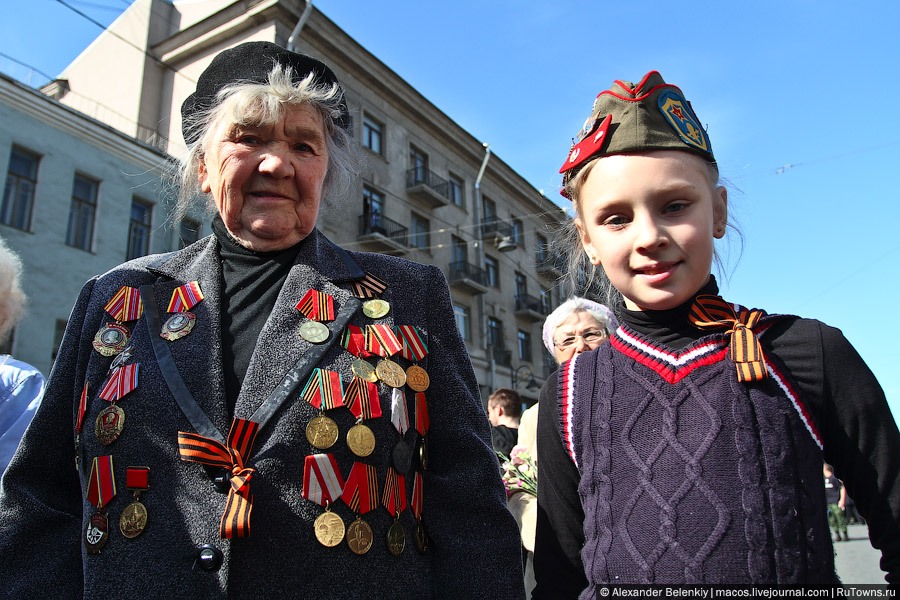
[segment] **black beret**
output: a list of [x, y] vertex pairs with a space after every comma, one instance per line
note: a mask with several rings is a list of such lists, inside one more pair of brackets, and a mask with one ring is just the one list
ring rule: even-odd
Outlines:
[[[196, 90], [183, 103], [181, 108], [183, 137], [188, 144], [194, 143], [201, 132], [189, 128], [186, 124], [192, 121], [191, 117], [200, 111], [208, 109], [214, 105], [218, 92], [231, 85], [242, 83], [267, 84], [269, 74], [277, 64], [293, 69], [292, 81], [297, 84], [310, 73], [315, 73], [316, 84], [325, 86], [340, 85], [333, 71], [322, 62], [306, 55], [290, 51], [270, 42], [254, 41], [244, 43], [223, 51], [217, 55], [199, 77]], [[351, 118], [345, 101], [343, 98], [340, 105], [341, 114], [334, 121], [336, 125], [346, 130], [351, 127]]]

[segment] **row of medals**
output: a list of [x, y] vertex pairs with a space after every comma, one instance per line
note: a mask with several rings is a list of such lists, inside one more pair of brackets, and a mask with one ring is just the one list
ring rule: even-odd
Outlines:
[[[128, 328], [120, 323], [106, 323], [97, 333], [92, 343], [95, 350], [104, 357], [115, 356], [109, 368], [110, 373], [118, 367], [124, 366], [131, 357], [131, 352], [128, 346], [130, 335]], [[95, 434], [99, 442], [105, 446], [110, 445], [119, 438], [124, 428], [125, 414], [115, 401], [108, 406], [102, 409], [95, 420]], [[123, 536], [129, 539], [137, 538], [146, 528], [148, 521], [148, 512], [145, 505], [139, 501], [140, 490], [133, 490], [133, 501], [123, 510], [119, 520], [119, 529]], [[99, 554], [108, 541], [108, 521], [105, 513], [97, 512], [91, 518], [86, 528], [85, 539], [87, 549], [89, 554]], [[194, 326], [196, 316], [190, 312], [179, 312], [171, 315], [162, 327], [161, 337], [170, 341], [179, 339], [189, 334]]]
[[[363, 358], [356, 358], [351, 365], [351, 371], [355, 376], [372, 383], [383, 382], [390, 387], [399, 389], [406, 385], [416, 392], [423, 392], [430, 386], [430, 379], [424, 368], [414, 364], [405, 370], [397, 363], [385, 357], [374, 366]], [[310, 444], [318, 449], [328, 449], [336, 443], [339, 436], [339, 428], [335, 422], [323, 413], [316, 416], [306, 426], [306, 437]], [[317, 540], [326, 547], [336, 547], [345, 537], [345, 526], [340, 516], [327, 510], [315, 520], [314, 529]], [[368, 457], [375, 449], [375, 436], [371, 429], [359, 421], [347, 432], [346, 443], [355, 456]], [[346, 536], [349, 547], [355, 553], [361, 555], [369, 551], [373, 543], [374, 535], [370, 525], [358, 516], [346, 530]], [[300, 326], [300, 335], [307, 341], [318, 344], [327, 340], [330, 331], [323, 323], [310, 320]], [[387, 534], [388, 550], [398, 557], [405, 549], [405, 531], [397, 515]], [[399, 474], [408, 472], [413, 457], [409, 447], [402, 438], [395, 444], [392, 455], [394, 466]], [[390, 309], [389, 303], [380, 299], [372, 299], [363, 303], [363, 312], [368, 318], [379, 319], [387, 315]], [[423, 523], [417, 522], [414, 538], [417, 550], [423, 553], [428, 549], [428, 538]], [[419, 449], [420, 463], [424, 471], [427, 465], [427, 452], [423, 439]]]

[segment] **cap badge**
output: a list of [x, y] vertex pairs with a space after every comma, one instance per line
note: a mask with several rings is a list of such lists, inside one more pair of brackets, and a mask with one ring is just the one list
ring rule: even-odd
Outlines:
[[603, 146], [606, 140], [608, 131], [612, 121], [612, 115], [606, 115], [602, 120], [598, 118], [596, 122], [596, 126], [583, 137], [572, 149], [566, 161], [558, 172], [563, 173], [579, 166], [596, 154]]
[[666, 90], [659, 95], [658, 104], [660, 111], [682, 140], [688, 145], [707, 153], [711, 153], [711, 145], [706, 132], [699, 123], [688, 102], [679, 94], [672, 90]]

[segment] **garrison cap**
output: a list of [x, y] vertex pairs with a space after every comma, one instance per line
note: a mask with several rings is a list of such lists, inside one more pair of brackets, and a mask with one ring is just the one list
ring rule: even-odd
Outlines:
[[[296, 85], [309, 74], [314, 72], [317, 85], [329, 87], [335, 84], [340, 85], [333, 71], [322, 62], [309, 56], [291, 51], [270, 42], [252, 41], [227, 49], [216, 55], [198, 79], [196, 91], [186, 98], [181, 108], [183, 137], [188, 144], [195, 142], [201, 133], [190, 126], [193, 122], [192, 116], [215, 105], [217, 94], [228, 86], [245, 83], [267, 84], [269, 74], [276, 65], [292, 68], [292, 80]], [[340, 106], [340, 114], [333, 118], [334, 124], [346, 130], [352, 125], [346, 101], [342, 99]]]
[[677, 86], [666, 83], [657, 71], [650, 71], [637, 84], [616, 80], [610, 89], [603, 91], [596, 97], [591, 114], [586, 121], [560, 171], [564, 186], [589, 159], [609, 155], [658, 150], [682, 150], [692, 152], [709, 162], [715, 162], [709, 138], [691, 106]]

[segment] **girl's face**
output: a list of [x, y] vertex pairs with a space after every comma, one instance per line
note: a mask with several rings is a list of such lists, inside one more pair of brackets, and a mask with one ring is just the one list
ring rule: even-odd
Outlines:
[[688, 300], [708, 281], [713, 255], [713, 238], [722, 238], [727, 220], [727, 191], [711, 182], [707, 164], [700, 158], [681, 151], [655, 151], [642, 154], [608, 156], [598, 159], [578, 192], [579, 212], [576, 223], [584, 248], [593, 264], [602, 266], [610, 281], [623, 295], [626, 307], [631, 310], [663, 310], [676, 307]]

